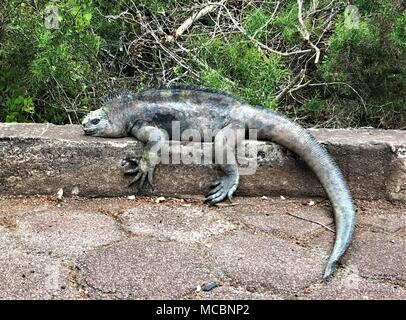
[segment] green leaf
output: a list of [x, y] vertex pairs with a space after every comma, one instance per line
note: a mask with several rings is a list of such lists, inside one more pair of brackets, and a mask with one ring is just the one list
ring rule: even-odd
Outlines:
[[83, 16], [84, 20], [86, 26], [89, 26], [92, 18], [92, 13], [88, 12], [89, 13], [85, 13]]

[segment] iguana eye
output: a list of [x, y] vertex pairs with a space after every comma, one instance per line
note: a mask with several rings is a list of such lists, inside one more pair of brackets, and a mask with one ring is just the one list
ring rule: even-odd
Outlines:
[[97, 125], [100, 121], [100, 119], [94, 119], [90, 121], [92, 122], [91, 123], [95, 125]]

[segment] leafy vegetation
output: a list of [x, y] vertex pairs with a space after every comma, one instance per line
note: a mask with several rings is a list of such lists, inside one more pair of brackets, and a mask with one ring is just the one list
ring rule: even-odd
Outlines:
[[[70, 123], [77, 123], [85, 112], [99, 106], [104, 95], [114, 89], [139, 90], [146, 87], [175, 83], [195, 84], [231, 92], [254, 104], [262, 105], [287, 114], [307, 126], [343, 127], [348, 126], [371, 126], [385, 128], [406, 128], [406, 14], [404, 1], [365, 0], [303, 1], [303, 8], [299, 13], [300, 1], [227, 1], [212, 8], [177, 34], [176, 30], [208, 5], [190, 0], [163, 1], [159, 0], [114, 0], [47, 0], [41, 1], [5, 0], [0, 15], [0, 121]], [[320, 52], [320, 59], [316, 64], [317, 48]]]
[[268, 107], [274, 107], [274, 102], [273, 97], [274, 91], [282, 82], [288, 74], [288, 70], [279, 56], [274, 55], [268, 56], [258, 50], [252, 45], [237, 36], [233, 38], [227, 44], [219, 38], [210, 39], [206, 42], [200, 40], [204, 48], [200, 53], [200, 57], [212, 67], [208, 70], [202, 70], [202, 82], [205, 86], [221, 90], [230, 91], [238, 95], [243, 97], [252, 104], [261, 104]]

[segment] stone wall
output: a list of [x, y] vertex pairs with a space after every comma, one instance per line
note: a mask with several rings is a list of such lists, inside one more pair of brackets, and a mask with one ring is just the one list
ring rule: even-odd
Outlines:
[[[122, 159], [128, 156], [140, 157], [142, 153], [142, 144], [130, 138], [116, 139], [107, 139], [84, 136], [80, 126], [73, 125], [59, 126], [47, 124], [0, 124], [0, 195], [11, 195], [54, 194], [63, 187], [65, 197], [72, 193], [90, 197], [120, 196], [138, 194], [137, 187], [127, 188], [128, 178], [123, 175]], [[406, 131], [394, 130], [359, 129], [315, 129], [311, 131], [316, 138], [327, 147], [341, 169], [348, 183], [354, 198], [365, 199], [382, 199], [406, 201]], [[324, 192], [318, 180], [302, 160], [286, 149], [274, 143], [252, 142], [258, 149], [258, 167], [255, 174], [242, 176], [237, 195], [323, 196]], [[203, 195], [209, 190], [209, 184], [221, 173], [212, 165], [180, 164], [182, 165], [158, 165], [155, 175], [155, 187], [153, 191], [149, 186], [142, 193], [168, 196]], [[200, 151], [201, 144], [182, 144], [181, 152]]]

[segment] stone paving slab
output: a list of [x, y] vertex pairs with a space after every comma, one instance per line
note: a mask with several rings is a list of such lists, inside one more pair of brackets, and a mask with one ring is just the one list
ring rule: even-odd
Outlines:
[[249, 288], [253, 290], [263, 289], [272, 290], [278, 293], [294, 293], [301, 290], [312, 283], [319, 280], [322, 273], [326, 258], [320, 251], [302, 247], [293, 243], [280, 239], [258, 235], [240, 232], [219, 240], [213, 240], [209, 248], [209, 255], [213, 260], [213, 265], [225, 279], [230, 279], [231, 283]]
[[397, 299], [402, 300], [406, 300], [406, 291], [399, 285], [388, 282], [389, 283], [384, 283], [370, 279], [366, 280], [360, 276], [358, 268], [351, 269], [351, 265], [348, 269], [340, 270], [332, 280], [327, 284], [316, 284], [306, 288], [299, 298], [300, 299], [324, 299], [341, 300], [345, 299], [360, 300], [393, 300]]
[[10, 251], [0, 253], [0, 299], [79, 299], [80, 296], [74, 285], [70, 282], [69, 275], [69, 269], [64, 265], [63, 261], [52, 259], [51, 257], [44, 255], [28, 254], [19, 250], [8, 250]]
[[406, 228], [406, 214], [402, 213], [398, 214], [391, 214], [391, 215], [387, 213], [386, 215], [369, 215], [364, 218], [362, 222], [364, 226], [372, 231], [379, 232], [384, 232], [395, 233], [400, 235], [405, 234]]
[[[344, 265], [355, 266], [360, 274], [365, 277], [375, 279], [385, 279], [390, 280], [396, 283], [406, 283], [406, 234], [402, 231], [406, 229], [406, 222], [404, 218], [405, 211], [400, 214], [368, 215], [359, 215], [356, 230], [354, 236], [354, 240], [350, 246], [348, 252], [343, 259]], [[334, 235], [328, 232], [324, 232], [321, 236], [310, 241], [310, 246], [322, 249], [327, 254], [333, 245], [334, 239]]]
[[[216, 207], [209, 207], [196, 198], [175, 199], [169, 198], [159, 200], [155, 197], [117, 198], [95, 199], [39, 196], [35, 197], [0, 197], [0, 299], [233, 299], [406, 299], [405, 234], [404, 206], [384, 201], [356, 201], [359, 212], [354, 240], [331, 282], [322, 282], [322, 274], [334, 240], [334, 234], [315, 222], [327, 224], [334, 229], [331, 219], [331, 209], [328, 202], [318, 198], [235, 198], [233, 204], [226, 203]], [[208, 292], [201, 292], [202, 285], [215, 280], [221, 285]]]
[[3, 226], [0, 225], [0, 252], [4, 252], [15, 246], [15, 243], [12, 238], [13, 235], [12, 232]]
[[123, 222], [124, 228], [133, 233], [139, 235], [149, 235], [164, 239], [186, 242], [200, 242], [211, 236], [221, 234], [237, 227], [229, 222], [219, 213], [210, 211], [207, 207], [195, 207], [190, 204], [180, 204], [178, 207], [168, 206], [164, 204], [147, 204], [129, 210], [120, 216], [120, 220]]
[[238, 219], [247, 226], [255, 228], [264, 232], [297, 239], [306, 239], [307, 236], [313, 234], [317, 231], [323, 230], [323, 226], [330, 226], [333, 222], [332, 212], [323, 204], [316, 206], [314, 201], [305, 201], [293, 203], [286, 201], [285, 206], [281, 206], [284, 202], [279, 199], [267, 198], [258, 203], [256, 200], [241, 205], [243, 212], [230, 212], [230, 214]]
[[154, 238], [134, 237], [133, 238], [99, 249], [90, 251], [78, 260], [78, 265], [83, 278], [80, 283], [93, 289], [96, 296], [105, 297], [144, 299], [162, 299], [179, 298], [191, 292], [195, 291], [197, 287], [203, 283], [216, 280], [205, 266], [203, 259], [195, 249], [184, 244], [171, 241], [160, 241]]
[[362, 275], [374, 278], [392, 279], [394, 281], [399, 280], [406, 281], [406, 237], [399, 237], [393, 234], [385, 234], [367, 231], [360, 234], [356, 239], [357, 241], [352, 244], [352, 249], [348, 254], [346, 258], [350, 264], [357, 265]]
[[113, 218], [100, 213], [88, 212], [83, 211], [73, 208], [54, 208], [30, 214], [30, 212], [18, 218], [16, 222], [16, 236], [20, 239], [21, 243], [32, 251], [56, 255], [66, 257], [73, 257], [79, 255], [88, 250], [115, 242], [124, 239], [125, 233], [116, 226]]

